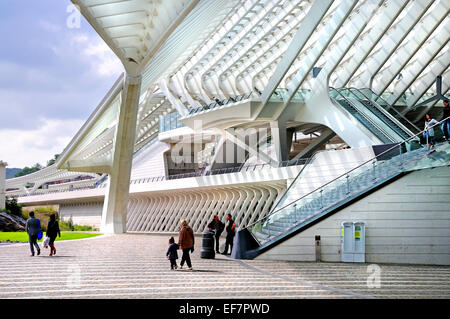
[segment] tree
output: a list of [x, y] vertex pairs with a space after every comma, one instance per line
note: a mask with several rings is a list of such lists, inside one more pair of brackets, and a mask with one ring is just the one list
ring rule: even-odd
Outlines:
[[37, 163], [35, 165], [30, 168], [31, 167], [26, 167], [22, 169], [14, 175], [14, 177], [18, 177], [30, 174], [38, 171], [44, 167], [41, 164]]
[[48, 167], [54, 164], [59, 156], [61, 154], [55, 154], [53, 159], [49, 160], [47, 163], [47, 167]]
[[[14, 177], [18, 177], [30, 174], [38, 171], [44, 168], [41, 164], [37, 163], [34, 166], [30, 167], [26, 167], [17, 172], [14, 176]], [[53, 159], [49, 159], [51, 160], [47, 161], [47, 165], [46, 167], [48, 167], [54, 164], [59, 156], [61, 154], [55, 154]]]
[[16, 198], [8, 198], [7, 196], [5, 203], [5, 207], [7, 211], [9, 211], [10, 214], [17, 216], [22, 217], [22, 205], [19, 205]]

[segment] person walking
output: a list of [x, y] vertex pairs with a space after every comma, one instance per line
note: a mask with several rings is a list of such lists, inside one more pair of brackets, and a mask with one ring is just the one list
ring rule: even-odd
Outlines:
[[56, 249], [54, 246], [54, 242], [57, 236], [61, 237], [61, 235], [58, 220], [57, 222], [55, 214], [51, 214], [53, 215], [50, 215], [50, 219], [47, 226], [46, 236], [49, 237], [50, 241], [49, 239], [50, 252], [49, 256], [55, 255], [56, 253]]
[[40, 227], [40, 223], [39, 219], [35, 218], [34, 212], [32, 210], [29, 214], [29, 218], [26, 223], [26, 231], [28, 235], [29, 239], [30, 249], [31, 252], [30, 257], [34, 256], [35, 254], [34, 247], [36, 247], [37, 253], [37, 255], [40, 255], [40, 248], [37, 242], [39, 233], [41, 228]]
[[215, 232], [216, 250], [217, 253], [219, 253], [219, 241], [221, 234], [223, 231], [225, 227], [224, 223], [221, 222], [218, 216], [219, 215], [214, 215], [213, 219], [208, 225], [208, 229], [209, 231], [214, 230]]
[[195, 241], [194, 237], [194, 233], [192, 229], [188, 224], [186, 220], [182, 220], [181, 223], [182, 227], [179, 233], [179, 239], [178, 244], [180, 248], [182, 251], [182, 257], [180, 263], [180, 269], [182, 269], [185, 262], [187, 263], [188, 268], [186, 269], [191, 270], [193, 270], [190, 257], [189, 253], [195, 252], [194, 251], [194, 245]]
[[450, 141], [450, 111], [449, 102], [448, 100], [444, 100], [443, 105], [444, 103], [443, 112], [443, 116], [442, 118], [443, 122], [442, 126], [444, 135], [446, 140], [449, 141]]
[[[235, 233], [235, 229], [236, 225], [233, 219], [232, 218], [231, 214], [227, 214], [227, 222], [226, 229], [227, 233], [225, 247], [224, 252], [221, 254], [226, 255], [231, 255]], [[230, 247], [230, 253], [228, 253], [228, 247]]]
[[176, 259], [178, 259], [178, 255], [177, 251], [179, 248], [178, 244], [175, 243], [174, 237], [170, 237], [169, 241], [169, 245], [168, 249], [166, 253], [166, 257], [168, 258], [170, 262], [171, 270], [177, 269], [178, 265], [177, 267]]
[[433, 120], [429, 114], [427, 114], [425, 115], [426, 121], [425, 119], [424, 138], [426, 139], [427, 143], [427, 150], [429, 150], [433, 147], [435, 143], [434, 138], [434, 128], [433, 126], [438, 123], [434, 118]]

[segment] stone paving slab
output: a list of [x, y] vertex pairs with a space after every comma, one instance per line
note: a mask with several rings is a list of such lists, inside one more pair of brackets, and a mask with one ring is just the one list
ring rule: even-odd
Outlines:
[[193, 271], [185, 270], [170, 271], [169, 262], [165, 257], [169, 235], [153, 234], [123, 234], [101, 236], [87, 239], [56, 242], [57, 255], [50, 257], [47, 249], [41, 249], [41, 256], [29, 257], [29, 244], [0, 245], [0, 298], [127, 298], [159, 298], [182, 299], [188, 298], [227, 299], [247, 299], [336, 298], [450, 298], [450, 266], [379, 265], [379, 288], [369, 288], [368, 283], [368, 264], [318, 263], [251, 260], [234, 260], [224, 255], [216, 255], [216, 259], [200, 259], [202, 238], [197, 236], [195, 250], [192, 255]]

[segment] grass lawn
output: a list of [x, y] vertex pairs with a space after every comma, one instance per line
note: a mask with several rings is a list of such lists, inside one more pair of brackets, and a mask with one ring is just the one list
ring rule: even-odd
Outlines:
[[[28, 242], [28, 236], [26, 232], [0, 232], [0, 241], [8, 241], [6, 240], [13, 241]], [[102, 234], [98, 233], [93, 233], [73, 232], [61, 232], [61, 238], [57, 237], [56, 241], [70, 240], [75, 239], [79, 239], [93, 237], [100, 235]], [[42, 242], [43, 239], [42, 239], [37, 242]], [[45, 238], [45, 234], [44, 232], [44, 237], [42, 238]]]

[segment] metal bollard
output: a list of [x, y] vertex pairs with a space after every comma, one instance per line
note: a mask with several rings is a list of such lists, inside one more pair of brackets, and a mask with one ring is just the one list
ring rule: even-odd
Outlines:
[[321, 254], [320, 235], [316, 235], [315, 238], [315, 258], [316, 262], [320, 262], [321, 261], [320, 258]]

